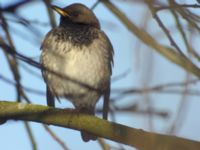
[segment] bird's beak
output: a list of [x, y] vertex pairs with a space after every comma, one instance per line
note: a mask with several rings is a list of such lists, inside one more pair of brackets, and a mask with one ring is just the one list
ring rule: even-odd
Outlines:
[[70, 17], [68, 13], [61, 8], [57, 6], [53, 5], [51, 5], [51, 8], [60, 14], [61, 16], [66, 17]]

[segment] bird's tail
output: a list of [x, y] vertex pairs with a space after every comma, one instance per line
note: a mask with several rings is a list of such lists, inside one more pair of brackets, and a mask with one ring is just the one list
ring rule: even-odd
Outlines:
[[[96, 136], [91, 134], [84, 131], [81, 131], [81, 135], [82, 139], [84, 142], [89, 142], [87, 141], [93, 140], [93, 141], [97, 139], [97, 137]], [[90, 115], [95, 115], [94, 108], [81, 108], [80, 111], [80, 113]]]

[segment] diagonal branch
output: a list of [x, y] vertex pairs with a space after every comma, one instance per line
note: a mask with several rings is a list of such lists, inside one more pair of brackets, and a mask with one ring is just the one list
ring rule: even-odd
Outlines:
[[30, 140], [32, 147], [33, 150], [37, 150], [37, 144], [33, 135], [32, 129], [31, 128], [28, 122], [25, 121], [24, 124], [26, 130], [28, 134], [28, 136]]
[[85, 131], [95, 135], [109, 139], [114, 141], [132, 146], [142, 150], [147, 150], [151, 149], [156, 150], [164, 149], [167, 150], [176, 149], [187, 150], [189, 149], [196, 150], [200, 149], [200, 142], [185, 139], [174, 136], [164, 135], [159, 134], [145, 131], [140, 129], [130, 128], [130, 127], [100, 119], [96, 117], [85, 115], [80, 114], [76, 111], [71, 109], [60, 109], [49, 107], [39, 105], [27, 104], [12, 102], [0, 101], [0, 119], [10, 119], [30, 121], [38, 122], [46, 124], [50, 124], [62, 127], [70, 128], [72, 129]]
[[51, 26], [53, 28], [57, 27], [56, 26], [55, 16], [52, 9], [50, 8], [51, 0], [44, 0], [44, 3], [48, 12], [49, 17]]
[[49, 125], [43, 125], [43, 126], [45, 129], [56, 142], [64, 149], [62, 150], [70, 150], [68, 148], [62, 140], [56, 135], [55, 134], [50, 128], [50, 127], [47, 126]]
[[159, 53], [166, 58], [175, 64], [176, 64], [184, 69], [189, 72], [194, 74], [195, 75], [199, 78], [200, 78], [200, 69], [192, 62], [187, 58], [184, 57], [178, 53], [173, 49], [163, 45], [159, 44], [152, 36], [141, 29], [139, 28], [124, 15], [117, 7], [108, 0], [101, 0], [102, 3], [124, 24], [132, 33], [140, 39], [143, 43], [157, 51]]

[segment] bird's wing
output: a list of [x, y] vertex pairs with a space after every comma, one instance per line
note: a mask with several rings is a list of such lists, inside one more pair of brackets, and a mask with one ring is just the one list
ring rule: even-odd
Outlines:
[[101, 40], [102, 38], [102, 45], [104, 46], [104, 50], [106, 50], [106, 56], [105, 56], [109, 62], [109, 66], [111, 74], [112, 76], [112, 68], [114, 64], [113, 59], [114, 52], [113, 47], [109, 39], [106, 34], [102, 31], [100, 32], [100, 36], [102, 36]]
[[[113, 47], [109, 39], [106, 34], [102, 31], [101, 34], [101, 36], [104, 37], [100, 39], [105, 39], [102, 42], [102, 43], [104, 46], [104, 50], [106, 50], [106, 56], [105, 56], [109, 62], [110, 75], [111, 74], [112, 74], [113, 58], [114, 52]], [[109, 82], [106, 89], [105, 89], [104, 93], [103, 97], [104, 95], [103, 110], [103, 119], [107, 120], [108, 116], [109, 108], [110, 90], [110, 80]]]

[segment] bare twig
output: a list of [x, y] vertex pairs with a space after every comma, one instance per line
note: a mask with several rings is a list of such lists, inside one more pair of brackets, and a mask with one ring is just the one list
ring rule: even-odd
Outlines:
[[51, 2], [51, 0], [44, 0], [45, 5], [48, 12], [49, 17], [51, 26], [53, 28], [57, 27], [56, 26], [55, 16], [52, 9], [50, 8]]
[[[22, 87], [24, 91], [32, 93], [43, 96], [45, 95], [45, 92], [39, 90], [24, 86], [23, 84]], [[16, 86], [16, 83], [13, 81], [9, 79], [2, 75], [0, 75], [0, 80], [2, 80], [7, 83], [11, 85]]]
[[196, 9], [200, 8], [200, 5], [196, 4], [175, 4], [177, 5], [163, 6], [158, 6], [154, 8], [156, 9], [154, 10], [159, 11], [167, 9], [174, 9], [174, 10], [181, 7], [188, 8], [196, 8]]
[[28, 122], [26, 121], [24, 121], [25, 128], [27, 132], [32, 145], [32, 149], [35, 150], [37, 150], [37, 145], [34, 137], [30, 126]]
[[100, 138], [98, 138], [98, 142], [99, 144], [102, 148], [102, 150], [110, 150], [110, 146], [106, 143], [104, 139]]
[[25, 5], [25, 4], [38, 1], [39, 0], [23, 0], [21, 1], [17, 1], [14, 3], [2, 8], [3, 7], [0, 7], [0, 11], [8, 12], [11, 13], [15, 13], [18, 8]]
[[169, 60], [176, 64], [180, 66], [187, 71], [191, 72], [199, 78], [200, 78], [200, 70], [195, 64], [178, 53], [173, 49], [162, 45], [157, 42], [152, 36], [145, 32], [140, 29], [134, 24], [115, 6], [109, 1], [107, 0], [101, 0], [102, 3], [106, 5], [105, 6], [109, 8], [109, 10], [113, 12], [132, 33], [133, 33], [142, 41], [147, 45], [154, 49]]
[[[189, 44], [189, 43], [186, 36], [185, 31], [184, 31], [178, 16], [175, 10], [174, 9], [170, 9], [170, 10], [172, 13], [175, 19], [177, 28], [179, 31], [183, 39], [184, 43], [185, 44], [188, 51], [190, 53], [196, 58], [200, 61], [200, 57], [197, 53], [197, 52], [193, 50]], [[170, 6], [177, 5], [173, 0], [171, 0], [169, 1], [170, 5]]]
[[92, 5], [91, 10], [94, 10], [100, 2], [100, 0], [98, 0]]
[[58, 137], [56, 135], [48, 126], [49, 125], [43, 125], [43, 126], [45, 129], [51, 136], [63, 149], [64, 150], [69, 150], [63, 141]]
[[174, 40], [170, 33], [163, 23], [159, 17], [155, 12], [154, 8], [148, 1], [147, 3], [148, 5], [151, 11], [151, 12], [158, 24], [164, 32], [165, 34], [168, 38], [172, 46], [174, 46], [179, 53], [184, 57], [187, 57], [185, 55], [181, 50], [177, 44]]
[[[4, 48], [4, 53], [6, 57], [10, 67], [11, 71], [13, 74], [15, 80], [17, 84], [16, 83], [17, 99], [19, 101], [21, 101], [21, 91], [22, 91], [20, 83], [20, 75], [18, 69], [18, 63], [15, 56], [12, 57], [8, 56], [8, 54], [6, 50]], [[13, 41], [8, 29], [8, 25], [1, 11], [0, 12], [0, 17], [2, 21], [2, 26], [6, 35], [8, 41], [14, 52], [15, 50], [16, 52], [15, 47]]]

